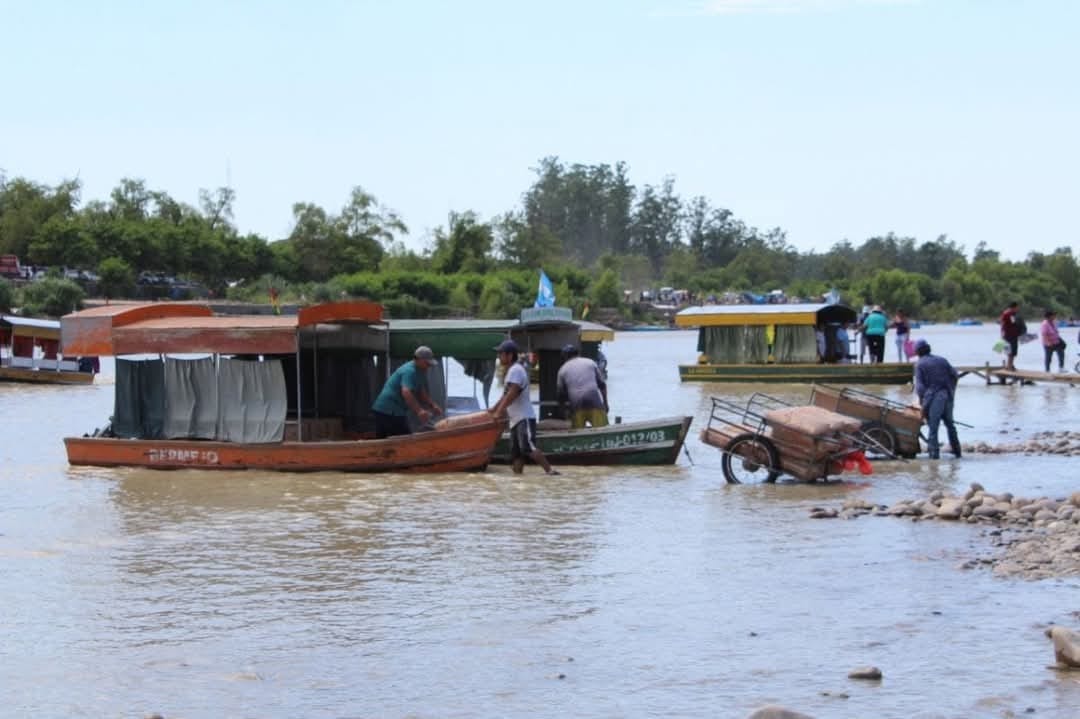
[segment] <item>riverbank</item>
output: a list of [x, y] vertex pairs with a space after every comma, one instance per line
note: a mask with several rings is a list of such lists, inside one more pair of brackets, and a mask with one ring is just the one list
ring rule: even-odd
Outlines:
[[949, 495], [939, 490], [920, 500], [907, 499], [888, 505], [879, 505], [857, 498], [846, 500], [840, 509], [812, 508], [809, 517], [817, 519], [837, 518], [852, 519], [864, 516], [905, 518], [915, 522], [932, 521], [956, 522], [980, 525], [985, 528], [983, 534], [998, 551], [966, 560], [960, 565], [962, 569], [990, 568], [996, 576], [1041, 579], [1080, 575], [1080, 491], [1067, 498], [1027, 498], [1014, 496], [1010, 492], [990, 493], [980, 483], [972, 483], [964, 495]]

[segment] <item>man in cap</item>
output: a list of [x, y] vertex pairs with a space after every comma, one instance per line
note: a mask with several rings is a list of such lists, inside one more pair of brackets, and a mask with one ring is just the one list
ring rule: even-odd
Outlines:
[[547, 474], [554, 475], [560, 474], [552, 466], [536, 442], [536, 417], [530, 400], [528, 371], [518, 362], [519, 350], [518, 346], [512, 339], [507, 339], [495, 348], [501, 365], [506, 369], [504, 393], [495, 405], [488, 410], [497, 417], [507, 414], [509, 419], [511, 443], [511, 460], [512, 468], [515, 473], [522, 473], [526, 457], [530, 458], [544, 469]]
[[401, 365], [390, 377], [384, 385], [373, 405], [377, 438], [382, 438], [410, 434], [411, 430], [408, 421], [408, 413], [410, 409], [424, 425], [434, 416], [442, 414], [442, 410], [433, 402], [428, 392], [426, 372], [435, 362], [434, 354], [428, 346], [419, 346], [414, 353], [414, 359]]
[[916, 354], [918, 358], [915, 368], [915, 390], [919, 398], [923, 417], [927, 422], [927, 434], [928, 454], [931, 459], [940, 459], [940, 447], [938, 437], [939, 424], [944, 420], [951, 449], [956, 458], [961, 458], [961, 447], [953, 417], [953, 408], [958, 375], [957, 371], [945, 358], [931, 354], [931, 347], [925, 339], [919, 339], [915, 345]]
[[608, 425], [608, 407], [606, 383], [598, 366], [593, 360], [579, 356], [578, 347], [570, 343], [562, 348], [563, 363], [557, 374], [557, 395], [561, 403], [568, 407], [572, 428], [577, 429], [584, 428], [587, 424], [594, 427], [603, 427]]

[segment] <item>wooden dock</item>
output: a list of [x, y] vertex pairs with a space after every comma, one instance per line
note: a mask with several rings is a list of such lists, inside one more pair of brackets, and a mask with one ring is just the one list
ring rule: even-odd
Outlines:
[[997, 384], [1002, 385], [1018, 384], [1022, 385], [1044, 383], [1066, 384], [1072, 386], [1080, 384], [1080, 374], [1066, 372], [1054, 373], [1026, 370], [1009, 370], [1001, 366], [993, 366], [988, 363], [982, 366], [957, 366], [956, 370], [961, 378], [970, 374], [983, 378], [987, 385]]

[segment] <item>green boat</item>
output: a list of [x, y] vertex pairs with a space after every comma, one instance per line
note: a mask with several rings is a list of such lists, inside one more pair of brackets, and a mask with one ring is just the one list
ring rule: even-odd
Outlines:
[[685, 381], [755, 383], [907, 384], [913, 380], [913, 365], [908, 363], [859, 363], [851, 350], [850, 340], [846, 345], [837, 334], [839, 328], [853, 328], [859, 316], [852, 308], [839, 304], [772, 304], [768, 305], [711, 305], [687, 308], [676, 315], [675, 322], [678, 327], [698, 327], [698, 363], [679, 366], [680, 380]]
[[[692, 419], [690, 416], [676, 416], [636, 422], [612, 424], [606, 427], [577, 429], [538, 429], [537, 444], [552, 464], [571, 465], [662, 465], [675, 463], [682, 448]], [[494, 463], [509, 463], [510, 444], [508, 435], [504, 434], [496, 444], [492, 459]]]

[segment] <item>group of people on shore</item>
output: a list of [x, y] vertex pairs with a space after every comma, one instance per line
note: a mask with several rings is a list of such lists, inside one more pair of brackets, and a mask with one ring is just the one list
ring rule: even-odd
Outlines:
[[[494, 349], [499, 363], [505, 371], [503, 396], [487, 411], [496, 417], [507, 417], [509, 422], [511, 467], [516, 474], [523, 471], [526, 459], [531, 459], [549, 475], [558, 475], [536, 442], [537, 418], [529, 394], [529, 377], [527, 368], [520, 360], [520, 348], [514, 340], [506, 339]], [[427, 345], [415, 349], [413, 360], [405, 363], [392, 373], [373, 404], [376, 437], [380, 439], [412, 433], [408, 418], [410, 411], [425, 425], [444, 412], [432, 399], [428, 391], [427, 372], [436, 362], [433, 351]], [[608, 411], [607, 386], [601, 370], [594, 360], [580, 356], [578, 346], [568, 344], [562, 348], [562, 363], [557, 374], [557, 394], [573, 429], [608, 426]]]

